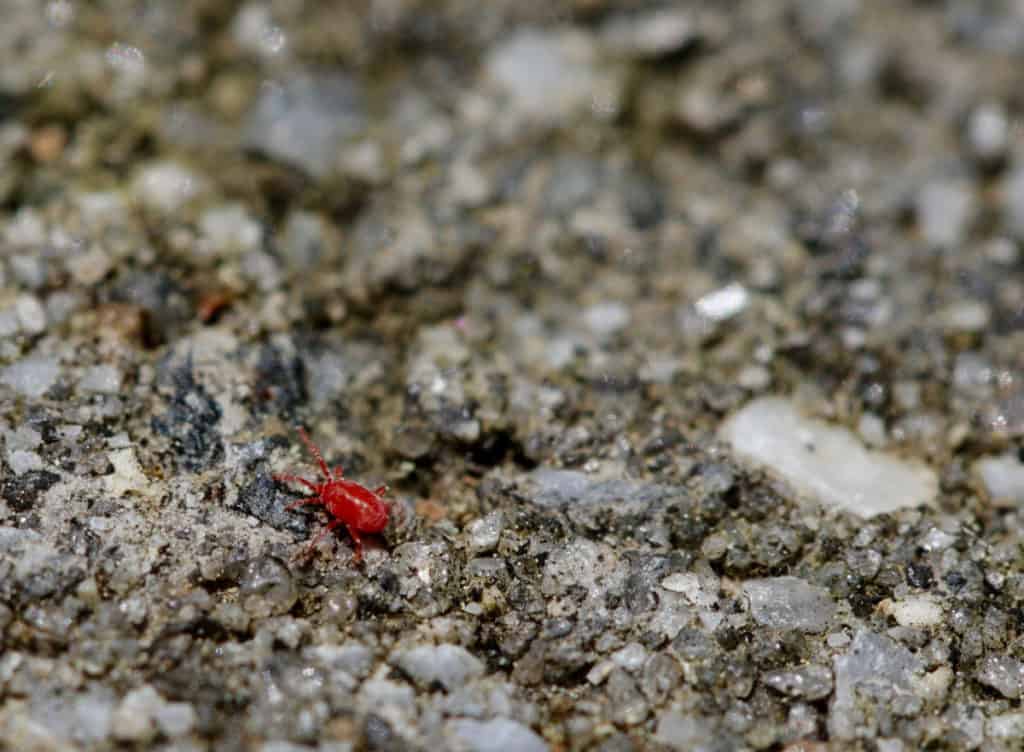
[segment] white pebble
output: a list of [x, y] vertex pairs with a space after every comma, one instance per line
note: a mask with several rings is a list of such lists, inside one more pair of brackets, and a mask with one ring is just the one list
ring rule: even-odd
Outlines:
[[698, 299], [694, 305], [698, 314], [713, 321], [723, 321], [734, 317], [746, 309], [749, 303], [750, 296], [746, 288], [738, 283], [732, 283], [717, 290], [711, 292]]
[[468, 750], [466, 752], [546, 752], [550, 749], [545, 741], [528, 727], [508, 718], [494, 718], [487, 721], [480, 721], [469, 719], [456, 719], [449, 721], [446, 727], [448, 732], [457, 742], [458, 746], [453, 748]]
[[38, 398], [51, 388], [60, 376], [60, 367], [56, 358], [33, 357], [18, 361], [0, 370], [0, 382], [10, 387], [24, 396], [31, 398]]
[[128, 693], [115, 710], [112, 717], [111, 731], [115, 738], [122, 741], [137, 742], [148, 742], [155, 738], [157, 730], [154, 718], [164, 701], [153, 687], [146, 685]]
[[108, 453], [108, 457], [114, 468], [114, 472], [105, 476], [108, 489], [113, 496], [120, 496], [131, 490], [142, 491], [149, 487], [149, 479], [145, 476], [132, 448], [116, 450]]
[[148, 165], [141, 169], [134, 180], [133, 187], [143, 205], [150, 209], [166, 213], [175, 212], [202, 192], [205, 188], [203, 183], [196, 174], [179, 164], [172, 162], [160, 162]]
[[895, 601], [888, 599], [883, 600], [879, 605], [880, 610], [885, 614], [891, 616], [900, 626], [920, 628], [935, 626], [942, 623], [944, 614], [941, 606], [932, 596], [920, 595], [905, 598]]
[[261, 245], [263, 237], [263, 230], [259, 223], [254, 220], [242, 204], [234, 203], [207, 209], [199, 219], [199, 228], [202, 236], [201, 241], [206, 250], [216, 255], [231, 253], [242, 253], [254, 250]]
[[34, 452], [23, 450], [15, 450], [8, 454], [7, 461], [13, 473], [18, 476], [28, 472], [42, 469], [43, 465], [42, 460], [38, 454]]
[[26, 294], [18, 297], [15, 308], [22, 331], [29, 334], [39, 334], [46, 330], [47, 321], [45, 309], [39, 300], [34, 295]]
[[165, 703], [155, 711], [155, 721], [162, 732], [170, 738], [176, 738], [190, 733], [195, 725], [196, 717], [195, 711], [191, 704], [183, 702]]
[[517, 32], [502, 39], [489, 53], [485, 62], [486, 75], [508, 96], [512, 111], [520, 113], [532, 121], [555, 122], [588, 104], [598, 79], [588, 60], [593, 54], [588, 40], [539, 31], [526, 30]]
[[645, 648], [640, 644], [636, 642], [631, 642], [611, 655], [611, 660], [616, 664], [627, 671], [634, 672], [640, 669], [646, 660], [648, 654]]
[[881, 452], [866, 449], [849, 430], [807, 417], [789, 400], [776, 397], [764, 397], [752, 401], [726, 421], [720, 430], [721, 437], [731, 445], [738, 458], [748, 463], [774, 472], [800, 494], [823, 503], [840, 507], [859, 516], [868, 517], [901, 509], [932, 503], [938, 491], [937, 477], [931, 469]]
[[930, 245], [944, 247], [952, 247], [962, 242], [972, 221], [975, 210], [973, 187], [969, 183], [941, 178], [932, 181], [924, 185], [917, 196], [916, 213], [918, 224], [926, 242]]
[[282, 28], [274, 23], [269, 4], [257, 2], [250, 2], [242, 6], [236, 15], [232, 24], [232, 37], [241, 49], [261, 56], [270, 57], [280, 54], [286, 46], [287, 36]]
[[737, 376], [737, 383], [742, 387], [750, 391], [758, 391], [766, 388], [770, 385], [772, 378], [771, 372], [767, 368], [754, 364], [744, 367]]
[[983, 301], [959, 301], [940, 312], [940, 319], [948, 330], [955, 332], [981, 332], [988, 328], [991, 315], [989, 306]]
[[436, 645], [421, 645], [410, 648], [396, 650], [388, 661], [398, 666], [422, 686], [429, 687], [436, 683], [441, 685], [448, 691], [452, 691], [469, 681], [483, 675], [486, 670], [485, 665], [471, 653], [460, 646], [452, 644]]
[[113, 262], [109, 255], [100, 247], [95, 246], [85, 253], [71, 258], [67, 263], [69, 271], [76, 282], [84, 286], [93, 286], [102, 280], [112, 270]]
[[21, 332], [21, 326], [16, 307], [12, 305], [8, 307], [0, 310], [0, 338], [7, 339], [12, 338]]
[[641, 59], [652, 59], [675, 52], [687, 46], [698, 37], [699, 32], [689, 8], [658, 8], [643, 14], [614, 17], [602, 27], [602, 36], [609, 49], [616, 53]]
[[489, 553], [497, 548], [503, 528], [503, 519], [500, 512], [493, 512], [482, 518], [474, 521], [468, 526], [469, 542], [469, 549], [472, 554]]
[[694, 595], [700, 587], [699, 577], [695, 574], [691, 573], [675, 573], [665, 578], [661, 581], [661, 587], [671, 592]]
[[12, 275], [19, 284], [30, 289], [39, 289], [45, 284], [47, 277], [47, 269], [45, 261], [37, 255], [27, 254], [17, 254], [10, 257], [9, 262]]
[[858, 422], [858, 433], [863, 440], [869, 445], [876, 448], [884, 446], [887, 435], [885, 423], [883, 419], [877, 415], [872, 413], [863, 413]]
[[1006, 149], [1010, 128], [1010, 122], [1005, 110], [1000, 103], [987, 103], [978, 107], [971, 113], [967, 125], [967, 139], [972, 150], [977, 157], [987, 160], [997, 159], [1003, 155]]
[[991, 501], [998, 503], [1006, 503], [1019, 504], [1024, 503], [1024, 465], [1014, 453], [1008, 453], [996, 456], [983, 457], [975, 462], [973, 467]]
[[606, 302], [593, 305], [587, 308], [583, 314], [585, 324], [594, 333], [600, 335], [610, 335], [627, 327], [630, 323], [631, 315], [628, 307], [620, 302]]
[[834, 604], [827, 590], [810, 584], [800, 578], [785, 576], [772, 578], [749, 580], [743, 583], [743, 590], [749, 601], [751, 614], [755, 622], [766, 627], [783, 630], [797, 630], [812, 633], [824, 632], [831, 620], [835, 610]]

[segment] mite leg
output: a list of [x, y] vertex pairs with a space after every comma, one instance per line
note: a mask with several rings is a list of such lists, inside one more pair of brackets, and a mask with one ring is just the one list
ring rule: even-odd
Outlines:
[[289, 475], [273, 475], [272, 479], [276, 481], [285, 482], [292, 482], [299, 483], [305, 486], [315, 493], [318, 493], [318, 488], [315, 484], [308, 480], [297, 476]]
[[297, 431], [309, 450], [316, 460], [321, 470], [327, 481], [333, 480], [327, 465], [322, 456], [319, 450], [309, 437], [305, 430], [300, 426]]
[[284, 511], [290, 511], [300, 506], [309, 505], [322, 504], [322, 499], [318, 496], [313, 496], [309, 497], [305, 497], [297, 500], [287, 505], [284, 509]]
[[302, 557], [311, 555], [321, 539], [337, 527], [344, 523], [339, 520], [332, 520], [322, 529], [302, 551], [300, 555]]
[[344, 479], [344, 474], [342, 466], [336, 466], [334, 469], [334, 479], [339, 480]]
[[363, 553], [363, 546], [361, 538], [357, 530], [356, 530], [350, 525], [346, 525], [347, 530], [355, 545], [355, 552], [353, 558], [353, 563], [357, 563], [361, 561]]
[[374, 490], [374, 495], [378, 496], [382, 496], [388, 492], [388, 486], [382, 485]]

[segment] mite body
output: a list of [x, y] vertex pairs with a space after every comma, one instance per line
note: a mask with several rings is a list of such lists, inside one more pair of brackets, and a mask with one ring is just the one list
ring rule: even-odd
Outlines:
[[299, 435], [316, 460], [325, 480], [319, 484], [294, 475], [274, 475], [274, 480], [302, 484], [314, 494], [300, 499], [286, 506], [287, 511], [306, 505], [322, 505], [331, 519], [326, 526], [316, 535], [304, 551], [308, 556], [322, 538], [336, 528], [344, 525], [353, 541], [355, 548], [354, 562], [361, 561], [363, 549], [361, 534], [382, 532], [388, 524], [391, 510], [389, 503], [382, 496], [388, 491], [385, 485], [372, 490], [354, 481], [345, 479], [342, 468], [336, 467], [332, 474], [318, 449], [303, 429], [298, 428]]

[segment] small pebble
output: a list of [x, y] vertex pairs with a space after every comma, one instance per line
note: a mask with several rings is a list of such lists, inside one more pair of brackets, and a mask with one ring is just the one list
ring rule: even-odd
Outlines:
[[24, 396], [31, 398], [38, 398], [42, 396], [56, 383], [61, 374], [60, 366], [55, 358], [40, 357], [30, 357], [12, 364], [0, 370], [0, 383], [5, 384]]
[[28, 334], [39, 334], [46, 330], [47, 323], [46, 312], [41, 302], [33, 295], [26, 294], [18, 297], [15, 306], [21, 329]]
[[974, 191], [973, 186], [965, 182], [940, 178], [925, 184], [918, 194], [916, 208], [917, 218], [923, 237], [928, 244], [943, 247], [953, 247], [963, 242], [972, 219], [975, 208]]
[[469, 542], [469, 549], [471, 554], [476, 555], [493, 552], [498, 545], [503, 527], [503, 518], [501, 513], [496, 511], [489, 514], [485, 517], [474, 521], [468, 526]]
[[724, 287], [709, 293], [697, 300], [694, 306], [699, 315], [712, 321], [719, 322], [733, 318], [745, 310], [749, 303], [750, 295], [744, 286], [738, 283], [732, 283]]
[[995, 503], [1024, 504], [1024, 464], [1020, 460], [1016, 453], [1008, 453], [1001, 455], [983, 457], [977, 460], [973, 467], [989, 499]]
[[129, 692], [114, 711], [111, 722], [111, 732], [115, 739], [126, 742], [147, 743], [153, 740], [157, 734], [156, 715], [162, 708], [164, 701], [153, 687], [145, 685]]
[[244, 205], [235, 203], [213, 207], [206, 210], [199, 218], [200, 244], [206, 252], [218, 256], [225, 255], [242, 254], [257, 249], [262, 242], [263, 232], [261, 225], [250, 216]]
[[607, 302], [593, 305], [584, 310], [583, 316], [586, 326], [595, 334], [603, 336], [610, 335], [625, 329], [629, 324], [631, 316], [628, 308], [620, 302]]
[[466, 752], [548, 752], [549, 747], [545, 741], [529, 728], [513, 720], [505, 718], [494, 718], [487, 721], [480, 721], [468, 719], [456, 719], [448, 722], [446, 730]]
[[40, 456], [34, 452], [23, 450], [18, 450], [7, 453], [7, 461], [13, 473], [18, 476], [31, 471], [43, 469], [43, 462]]
[[168, 214], [177, 211], [205, 191], [205, 184], [196, 173], [177, 163], [171, 162], [159, 162], [147, 165], [138, 172], [133, 184], [134, 191], [146, 208]]
[[1002, 104], [995, 102], [991, 102], [979, 106], [971, 112], [968, 120], [966, 134], [969, 147], [976, 157], [984, 161], [993, 161], [1002, 157], [1006, 151], [1010, 130], [1010, 121]]
[[244, 575], [240, 582], [240, 597], [244, 610], [254, 618], [260, 618], [287, 613], [294, 605], [298, 599], [298, 593], [289, 569], [280, 561], [273, 557], [265, 556], [252, 560], [246, 567]]
[[749, 580], [743, 583], [743, 589], [750, 602], [751, 614], [757, 623], [770, 628], [785, 630], [796, 630], [813, 633], [823, 632], [831, 620], [835, 606], [827, 591], [795, 577], [786, 576], [759, 580]]
[[94, 246], [85, 253], [73, 257], [67, 262], [69, 270], [74, 280], [79, 284], [85, 286], [92, 286], [97, 284], [109, 274], [113, 267], [113, 262], [109, 255], [99, 246]]
[[79, 389], [88, 392], [107, 394], [116, 394], [121, 391], [122, 381], [122, 374], [114, 365], [102, 364], [89, 367], [84, 371], [78, 383]]
[[408, 674], [421, 686], [429, 687], [436, 682], [450, 692], [472, 679], [484, 675], [485, 667], [482, 662], [462, 647], [448, 643], [436, 646], [424, 645], [396, 651], [389, 660]]
[[108, 452], [108, 457], [114, 468], [114, 472], [106, 476], [107, 487], [110, 493], [115, 496], [122, 496], [130, 491], [142, 492], [147, 490], [150, 486], [150, 482], [143, 471], [132, 448], [126, 448]]
[[894, 619], [900, 626], [922, 628], [932, 627], [943, 623], [944, 612], [940, 603], [930, 596], [923, 595], [908, 597], [893, 601], [888, 599], [882, 601], [879, 605], [880, 610]]

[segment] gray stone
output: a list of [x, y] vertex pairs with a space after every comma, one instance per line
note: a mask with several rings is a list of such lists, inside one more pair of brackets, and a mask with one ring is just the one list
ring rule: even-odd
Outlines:
[[366, 123], [366, 113], [361, 88], [353, 78], [338, 72], [299, 73], [281, 83], [267, 84], [246, 118], [243, 139], [246, 146], [273, 159], [300, 169], [317, 178], [326, 177], [335, 167], [342, 144], [363, 131]]
[[917, 221], [926, 242], [932, 245], [947, 248], [955, 247], [964, 241], [975, 211], [974, 187], [966, 181], [946, 178], [939, 178], [925, 184], [918, 193], [916, 204]]
[[744, 591], [750, 602], [751, 614], [757, 623], [774, 629], [795, 630], [812, 633], [824, 632], [831, 620], [835, 606], [827, 591], [811, 585], [802, 579], [787, 576], [775, 578], [745, 581], [743, 585]]
[[0, 382], [10, 387], [24, 396], [31, 398], [39, 398], [55, 384], [61, 374], [61, 369], [56, 358], [48, 357], [30, 357], [14, 363], [0, 370]]
[[83, 391], [106, 394], [116, 394], [120, 391], [122, 384], [122, 374], [116, 367], [110, 364], [100, 364], [86, 368], [78, 382], [78, 388]]
[[506, 36], [488, 54], [484, 65], [488, 76], [506, 93], [514, 111], [531, 120], [546, 122], [555, 122], [590, 103], [590, 98], [597, 81], [597, 76], [592, 64], [593, 53], [592, 46], [586, 38], [559, 34], [554, 32], [523, 30]]
[[449, 722], [446, 727], [447, 734], [453, 742], [453, 750], [459, 750], [463, 752], [546, 752], [549, 748], [546, 742], [532, 730], [518, 722], [507, 718], [495, 718], [487, 721], [480, 721], [468, 719], [457, 719]]
[[451, 644], [444, 644], [436, 646], [423, 645], [407, 649], [400, 649], [390, 656], [390, 662], [402, 669], [420, 685], [428, 688], [436, 683], [450, 691], [470, 680], [482, 676], [485, 670], [484, 664], [469, 652], [460, 646]]
[[494, 551], [499, 542], [504, 523], [502, 513], [495, 511], [482, 518], [473, 521], [468, 527], [468, 542], [470, 553], [475, 555]]
[[1024, 663], [1010, 656], [1002, 655], [990, 655], [983, 660], [977, 672], [977, 680], [982, 684], [996, 690], [1005, 697], [1012, 699], [1020, 698], [1024, 689]]
[[923, 670], [923, 664], [918, 657], [889, 637], [861, 629], [856, 635], [847, 652], [834, 659], [835, 690], [828, 723], [830, 733], [840, 740], [852, 740], [864, 729], [866, 703], [872, 698], [874, 703], [885, 703], [890, 710], [912, 709], [917, 700], [915, 681]]
[[659, 484], [641, 483], [629, 480], [597, 480], [583, 472], [540, 467], [527, 476], [524, 492], [532, 502], [540, 506], [547, 507], [577, 504], [592, 505], [611, 504], [628, 501], [638, 504], [648, 504], [679, 493], [677, 489]]
[[720, 745], [726, 740], [721, 739], [716, 743], [716, 731], [712, 722], [702, 716], [687, 714], [676, 708], [670, 708], [662, 713], [658, 718], [654, 739], [672, 749], [681, 752], [708, 752], [724, 748]]

